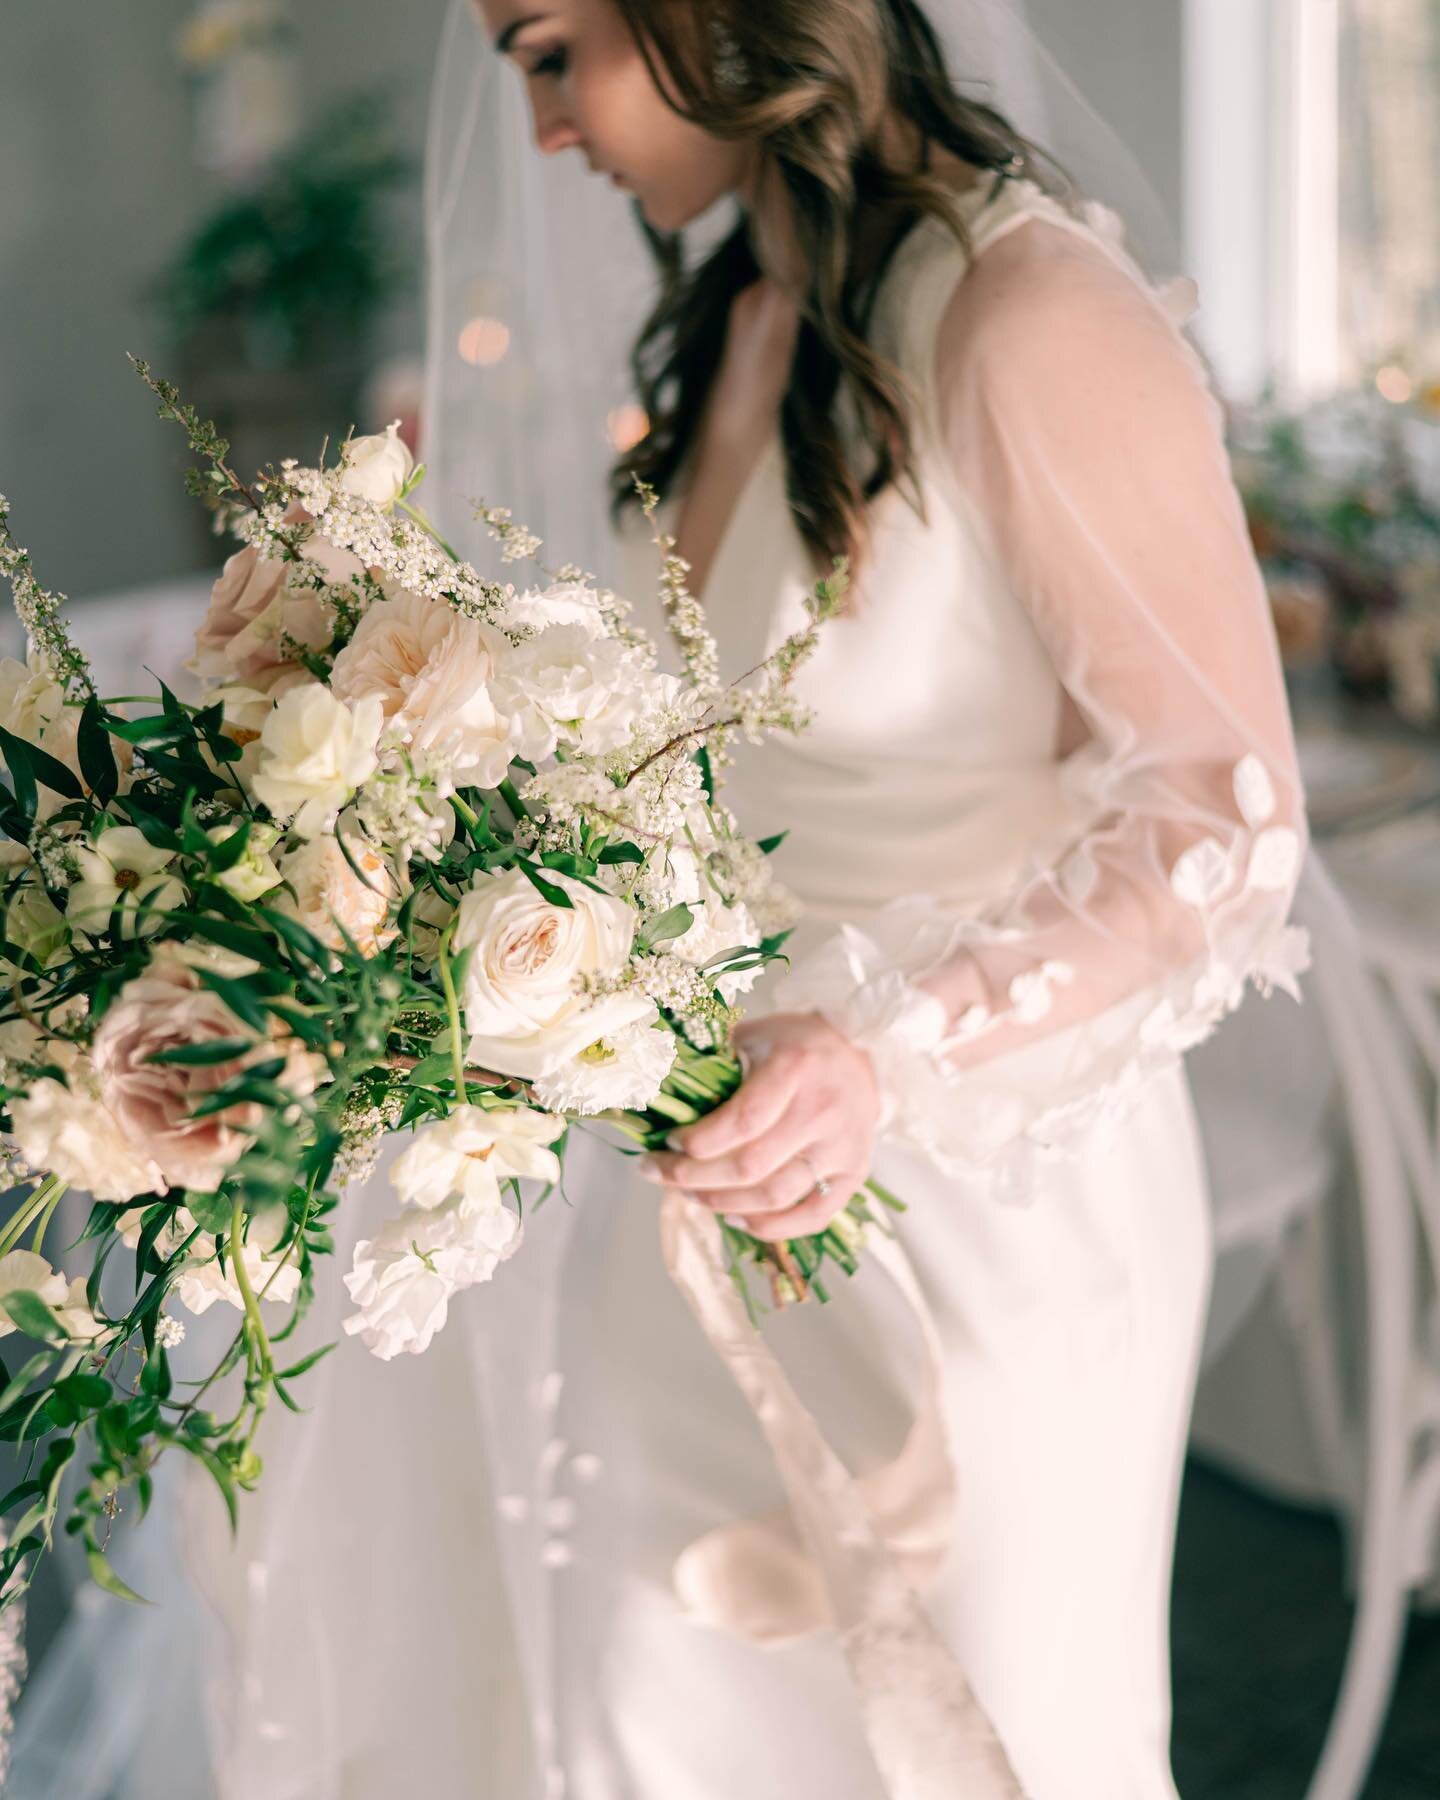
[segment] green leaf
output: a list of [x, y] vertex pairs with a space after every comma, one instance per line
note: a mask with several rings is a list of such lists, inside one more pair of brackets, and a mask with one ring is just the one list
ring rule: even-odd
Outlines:
[[210, 873], [215, 874], [224, 873], [236, 865], [244, 855], [248, 847], [252, 822], [247, 818], [242, 818], [239, 825], [216, 843], [207, 841], [209, 852], [208, 858]]
[[207, 1234], [218, 1235], [227, 1232], [231, 1223], [232, 1205], [229, 1199], [217, 1193], [197, 1192], [192, 1190], [186, 1192], [186, 1206]]
[[683, 936], [693, 921], [693, 912], [687, 903], [678, 903], [647, 924], [644, 929], [645, 940], [651, 945]]
[[104, 806], [115, 794], [118, 787], [118, 771], [99, 701], [92, 695], [86, 701], [81, 714], [77, 738], [77, 749], [82, 772], [96, 799]]
[[222, 976], [212, 969], [202, 968], [197, 971], [203, 985], [220, 995], [235, 1015], [258, 1032], [265, 1033], [268, 1029], [266, 1012], [243, 982]]
[[600, 853], [597, 859], [599, 863], [604, 865], [625, 864], [637, 864], [644, 861], [644, 852], [635, 844], [627, 842], [608, 844]]
[[0, 751], [13, 768], [13, 757], [17, 749], [27, 759], [34, 778], [66, 799], [79, 800], [84, 798], [84, 790], [79, 780], [67, 766], [37, 744], [18, 738], [0, 726]]
[[13, 788], [13, 799], [23, 818], [24, 826], [18, 840], [27, 843], [29, 823], [34, 820], [38, 802], [38, 788], [27, 745], [20, 740], [11, 738], [6, 734], [8, 742], [5, 754], [5, 764], [9, 771]]
[[115, 807], [126, 815], [152, 846], [179, 852], [181, 848], [181, 838], [173, 829], [138, 803], [132, 795], [117, 795], [114, 802]]
[[255, 1042], [253, 1038], [215, 1039], [208, 1042], [176, 1046], [152, 1053], [146, 1060], [152, 1063], [188, 1066], [208, 1066], [233, 1060], [254, 1048]]
[[3, 1307], [17, 1327], [31, 1336], [50, 1342], [68, 1342], [69, 1335], [49, 1306], [33, 1290], [17, 1289], [4, 1294]]
[[86, 1544], [86, 1553], [91, 1573], [98, 1585], [117, 1597], [136, 1604], [150, 1605], [154, 1603], [130, 1588], [115, 1571], [102, 1551], [96, 1545]]
[[200, 937], [272, 969], [284, 967], [270, 939], [264, 934], [212, 915], [180, 910], [164, 914], [168, 922], [188, 927], [192, 935]]
[[534, 863], [527, 859], [521, 858], [518, 865], [544, 899], [552, 905], [565, 910], [573, 910], [573, 901], [564, 889], [545, 880]]
[[768, 855], [773, 853], [789, 834], [789, 828], [764, 839], [758, 840], [757, 847], [762, 853]]
[[338, 1347], [338, 1339], [319, 1347], [285, 1369], [276, 1371], [277, 1376], [287, 1379], [293, 1379], [313, 1366], [324, 1356]]
[[35, 1375], [48, 1368], [56, 1360], [53, 1352], [47, 1350], [35, 1353], [21, 1367], [0, 1393], [0, 1417], [8, 1412], [13, 1404], [24, 1392]]

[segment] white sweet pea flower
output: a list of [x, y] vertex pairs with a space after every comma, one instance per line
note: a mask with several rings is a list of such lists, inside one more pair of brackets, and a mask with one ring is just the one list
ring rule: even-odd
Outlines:
[[101, 1201], [126, 1201], [141, 1194], [165, 1191], [164, 1175], [140, 1142], [135, 1141], [93, 1091], [79, 1068], [71, 1073], [73, 1087], [47, 1076], [33, 1083], [27, 1092], [8, 1101], [13, 1134], [26, 1166], [35, 1171], [53, 1173], [61, 1180]]
[[65, 1302], [67, 1290], [64, 1276], [53, 1270], [46, 1259], [31, 1251], [16, 1248], [0, 1258], [0, 1337], [18, 1329], [5, 1304], [6, 1296], [20, 1290], [33, 1292], [53, 1310]]
[[457, 781], [492, 788], [506, 777], [514, 750], [510, 720], [499, 711], [490, 691], [501, 658], [509, 652], [505, 638], [490, 626], [460, 613], [443, 602], [399, 588], [367, 609], [351, 640], [334, 661], [330, 691], [342, 701], [378, 704], [387, 723], [387, 739], [397, 739], [414, 752], [443, 758]]
[[388, 424], [384, 432], [351, 439], [345, 447], [345, 466], [339, 478], [339, 487], [345, 492], [383, 508], [393, 505], [399, 498], [414, 469], [414, 460], [410, 449], [399, 436], [399, 420]]
[[54, 1308], [60, 1321], [72, 1339], [92, 1341], [112, 1329], [95, 1316], [88, 1302], [86, 1277], [76, 1276], [70, 1280], [61, 1300]]
[[[286, 1227], [286, 1208], [278, 1203], [250, 1216], [244, 1239], [244, 1268], [252, 1289], [263, 1300], [286, 1303], [294, 1299], [301, 1278], [296, 1256], [273, 1253]], [[211, 1237], [202, 1232], [194, 1238], [179, 1271], [174, 1292], [191, 1313], [201, 1315], [220, 1299], [243, 1312], [244, 1299], [235, 1277], [228, 1244], [223, 1273]], [[181, 1205], [155, 1239], [155, 1254], [169, 1259], [196, 1229], [198, 1222], [188, 1209]], [[121, 1214], [116, 1226], [123, 1242], [130, 1248], [138, 1247], [146, 1207], [138, 1207]]]
[[112, 913], [119, 907], [119, 934], [124, 940], [151, 933], [165, 926], [164, 912], [184, 906], [185, 892], [182, 882], [170, 869], [175, 853], [150, 843], [136, 827], [114, 825], [89, 842], [77, 841], [71, 851], [79, 877], [68, 891], [65, 907], [71, 928], [95, 937], [109, 930]]
[[636, 1110], [645, 1108], [656, 1097], [671, 1069], [677, 1052], [675, 1034], [660, 1021], [657, 1009], [652, 1008], [652, 1017], [637, 1021], [593, 1042], [564, 1064], [534, 1080], [534, 1096], [552, 1110], [574, 1115], [592, 1115], [613, 1109]]
[[305, 682], [282, 695], [268, 716], [261, 732], [259, 764], [252, 783], [254, 795], [281, 821], [291, 822], [298, 835], [309, 839], [330, 828], [341, 809], [378, 764], [377, 744], [383, 722], [382, 706], [377, 698], [360, 699], [352, 708], [318, 682]]
[[565, 1130], [565, 1119], [523, 1108], [487, 1110], [470, 1104], [456, 1107], [446, 1119], [421, 1129], [412, 1145], [394, 1163], [390, 1177], [405, 1206], [431, 1209], [456, 1196], [472, 1204], [499, 1204], [501, 1180], [509, 1178], [557, 1181], [561, 1170], [557, 1155], [546, 1147]]
[[528, 1079], [554, 1070], [591, 1043], [651, 1014], [654, 1003], [634, 988], [595, 997], [580, 991], [582, 979], [618, 977], [629, 960], [636, 915], [625, 902], [554, 870], [546, 876], [572, 899], [570, 908], [552, 905], [519, 869], [478, 876], [460, 902], [452, 943], [454, 950], [474, 949], [464, 971], [462, 1002], [471, 1058], [478, 1065]]
[[472, 1204], [456, 1197], [431, 1210], [409, 1210], [381, 1226], [373, 1238], [357, 1242], [352, 1270], [343, 1277], [348, 1292], [360, 1310], [341, 1321], [347, 1335], [358, 1334], [374, 1354], [386, 1361], [403, 1352], [421, 1354], [446, 1321], [449, 1301], [454, 1292], [491, 1278], [498, 1264], [514, 1253], [524, 1236], [520, 1218], [501, 1204]]

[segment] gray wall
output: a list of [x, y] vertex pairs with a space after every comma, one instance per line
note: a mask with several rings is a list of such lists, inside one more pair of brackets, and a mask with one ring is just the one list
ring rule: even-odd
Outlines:
[[[122, 5], [83, 0], [11, 0], [4, 8], [0, 66], [0, 393], [0, 488], [13, 502], [12, 526], [46, 585], [77, 597], [183, 573], [204, 559], [182, 483], [189, 459], [179, 429], [154, 419], [152, 401], [124, 358], [128, 349], [165, 368], [159, 325], [140, 306], [137, 291], [218, 190], [194, 162], [189, 80], [172, 53], [175, 29], [192, 9], [192, 0], [129, 0]], [[426, 90], [445, 0], [345, 0], [344, 7], [296, 0], [306, 84], [318, 102], [381, 78], [393, 81], [402, 131], [419, 152]], [[419, 312], [412, 306], [393, 324], [392, 341], [419, 344]]]
[[[77, 597], [184, 573], [205, 558], [181, 483], [188, 457], [177, 428], [162, 426], [124, 356], [131, 349], [165, 365], [160, 329], [139, 305], [137, 290], [214, 192], [210, 179], [194, 167], [189, 89], [170, 46], [192, 0], [132, 0], [124, 6], [84, 0], [27, 0], [6, 6], [0, 70], [0, 367], [0, 488], [14, 503], [14, 531], [32, 549], [43, 582]], [[1084, 94], [1126, 135], [1178, 225], [1181, 187], [1181, 0], [1030, 0], [1034, 21]], [[446, 0], [346, 0], [343, 9], [317, 0], [294, 0], [307, 88], [319, 102], [384, 76], [395, 84], [402, 133], [419, 152], [430, 63]], [[413, 303], [392, 321], [391, 343], [419, 347], [419, 311]]]
[[1086, 99], [1114, 127], [1138, 157], [1178, 233], [1182, 228], [1183, 0], [1027, 0], [1030, 19], [1054, 56]]

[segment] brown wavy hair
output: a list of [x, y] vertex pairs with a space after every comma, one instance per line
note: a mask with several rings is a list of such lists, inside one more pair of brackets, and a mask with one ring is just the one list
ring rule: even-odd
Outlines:
[[[1026, 174], [1070, 205], [1076, 192], [1067, 171], [990, 106], [957, 93], [932, 25], [914, 0], [616, 0], [662, 96], [678, 114], [720, 138], [760, 140], [763, 183], [782, 182], [809, 277], [780, 418], [787, 497], [798, 531], [822, 574], [843, 554], [858, 568], [866, 543], [865, 507], [890, 484], [914, 479], [910, 415], [917, 399], [898, 367], [871, 348], [866, 335], [876, 292], [895, 247], [921, 216], [941, 216], [968, 253], [969, 234], [948, 182], [929, 167], [932, 144], [1002, 178]], [[639, 503], [632, 476], [639, 475], [664, 495], [683, 464], [718, 369], [731, 302], [762, 273], [747, 215], [693, 268], [685, 265], [681, 235], [654, 230], [635, 209], [658, 265], [662, 290], [631, 351], [631, 375], [649, 423], [646, 434], [616, 460], [611, 473], [611, 517]], [[920, 168], [899, 167], [883, 144], [884, 128], [891, 115], [914, 122], [924, 149]], [[846, 457], [834, 405], [843, 384], [848, 390], [871, 467], [858, 473]], [[727, 80], [712, 49], [728, 40], [742, 74]], [[865, 270], [860, 247], [881, 243], [879, 265]]]

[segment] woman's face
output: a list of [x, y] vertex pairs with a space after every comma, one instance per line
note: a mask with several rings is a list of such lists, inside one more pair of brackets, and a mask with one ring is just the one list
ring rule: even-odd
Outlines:
[[678, 116], [664, 101], [614, 0], [475, 0], [483, 23], [498, 51], [513, 61], [525, 85], [539, 151], [549, 154], [575, 147], [586, 159], [598, 180], [613, 180], [635, 196], [648, 222], [659, 230], [677, 230], [748, 179], [753, 153], [740, 142], [719, 139]]

